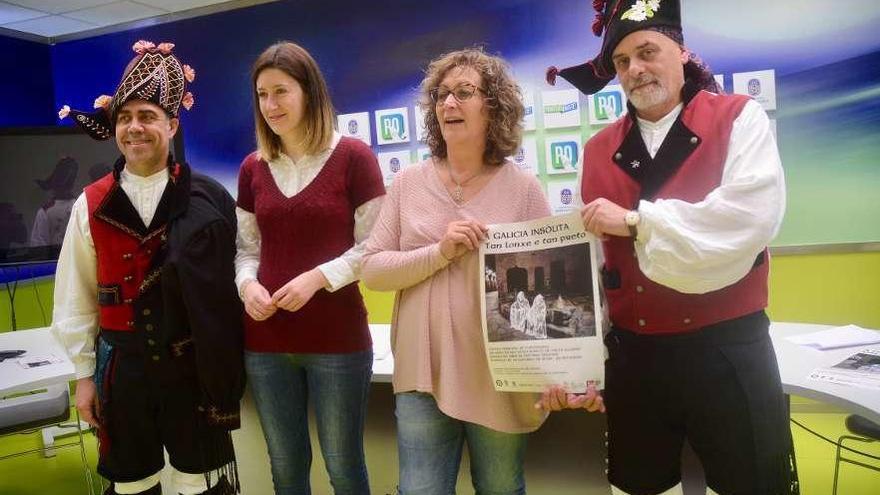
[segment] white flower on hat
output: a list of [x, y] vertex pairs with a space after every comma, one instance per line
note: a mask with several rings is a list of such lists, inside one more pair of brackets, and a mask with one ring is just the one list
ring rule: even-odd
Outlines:
[[155, 48], [155, 44], [151, 42], [144, 40], [138, 40], [132, 47], [133, 51], [141, 55], [150, 50]]
[[191, 83], [194, 81], [195, 77], [195, 72], [193, 68], [186, 64], [184, 64], [183, 67], [184, 75], [187, 82]]
[[112, 100], [112, 96], [104, 95], [102, 94], [94, 100], [93, 107], [96, 109], [100, 108], [104, 108], [104, 109], [108, 108]]
[[181, 103], [183, 107], [187, 110], [190, 110], [194, 104], [194, 98], [191, 92], [187, 92], [183, 97]]
[[163, 54], [170, 54], [173, 49], [175, 45], [174, 43], [165, 42], [158, 44], [157, 49]]
[[621, 15], [621, 20], [625, 20], [628, 19], [637, 22], [641, 22], [654, 16], [655, 11], [659, 10], [660, 4], [660, 0], [637, 0], [630, 8]]
[[60, 120], [66, 118], [69, 114], [71, 110], [69, 106], [68, 105], [64, 105], [58, 112], [58, 116]]

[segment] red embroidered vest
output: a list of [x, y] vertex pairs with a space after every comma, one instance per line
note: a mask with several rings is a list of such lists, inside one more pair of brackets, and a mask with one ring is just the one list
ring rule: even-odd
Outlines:
[[[690, 203], [699, 202], [720, 185], [733, 123], [748, 100], [742, 96], [726, 96], [700, 91], [688, 102], [653, 159], [648, 154], [638, 128], [631, 117], [622, 119], [600, 132], [585, 145], [582, 196], [585, 204], [602, 196], [626, 208], [636, 208], [640, 199], [679, 199]], [[640, 333], [682, 333], [758, 311], [766, 307], [768, 295], [767, 281], [769, 262], [766, 249], [747, 276], [730, 286], [704, 294], [685, 294], [651, 281], [640, 271], [632, 239], [628, 237], [609, 236], [603, 244], [605, 257], [604, 282], [612, 323], [616, 326]]]
[[[166, 222], [145, 233], [141, 226], [131, 220], [139, 217], [115, 177], [110, 173], [84, 189], [88, 206], [90, 231], [94, 242], [97, 260], [97, 277], [100, 327], [105, 330], [124, 331], [134, 331], [135, 320], [133, 306], [135, 300], [158, 281], [161, 266], [154, 267], [154, 257], [162, 248], [165, 241]], [[126, 203], [131, 210], [120, 214], [120, 207]], [[135, 215], [126, 214], [133, 211]]]

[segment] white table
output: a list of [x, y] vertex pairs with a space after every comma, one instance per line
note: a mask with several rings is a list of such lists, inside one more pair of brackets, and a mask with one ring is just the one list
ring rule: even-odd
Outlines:
[[[75, 378], [75, 367], [60, 344], [51, 333], [48, 327], [34, 329], [13, 331], [0, 333], [0, 350], [25, 350], [27, 354], [14, 358], [10, 358], [0, 362], [0, 397], [14, 392], [27, 391], [61, 383], [66, 383]], [[18, 359], [25, 356], [44, 355], [55, 355], [61, 362], [34, 368], [24, 368], [19, 364]]]
[[372, 382], [385, 383], [390, 383], [392, 378], [394, 366], [394, 361], [390, 345], [390, 324], [370, 324], [370, 330], [373, 342], [373, 349], [374, 353]]
[[[51, 333], [48, 327], [0, 333], [0, 350], [10, 350], [19, 349], [27, 351], [27, 354], [53, 354], [60, 358], [63, 362], [36, 368], [23, 368], [18, 362], [18, 358], [7, 359], [0, 363], [0, 397], [13, 392], [33, 390], [50, 385], [68, 382], [75, 378], [74, 366], [59, 343]], [[389, 383], [393, 375], [394, 361], [390, 346], [390, 324], [370, 324], [374, 351], [373, 373], [372, 382]]]
[[808, 379], [809, 373], [816, 368], [833, 366], [864, 347], [880, 349], [880, 344], [869, 346], [857, 346], [823, 351], [789, 342], [786, 338], [795, 335], [810, 333], [827, 329], [832, 326], [815, 324], [772, 322], [770, 331], [778, 361], [784, 391], [788, 394], [801, 396], [829, 403], [840, 407], [848, 412], [860, 415], [880, 425], [880, 391]]

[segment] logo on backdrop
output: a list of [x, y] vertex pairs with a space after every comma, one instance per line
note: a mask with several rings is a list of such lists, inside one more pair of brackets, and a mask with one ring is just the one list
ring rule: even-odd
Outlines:
[[761, 94], [761, 81], [757, 78], [753, 78], [748, 81], [747, 88], [748, 94], [753, 97], [757, 96]]
[[404, 117], [400, 114], [390, 114], [381, 116], [380, 121], [380, 130], [383, 140], [389, 141], [396, 140], [401, 140], [405, 139], [405, 134]]
[[400, 160], [396, 157], [392, 157], [394, 158], [391, 158], [389, 163], [391, 171], [396, 174], [400, 169]]
[[559, 141], [550, 144], [550, 159], [552, 169], [560, 170], [571, 169], [578, 161], [578, 144], [573, 141]]
[[357, 120], [351, 119], [348, 123], [348, 131], [350, 135], [357, 135], [358, 133], [358, 124]]
[[578, 110], [578, 103], [579, 102], [575, 101], [564, 104], [546, 105], [544, 107], [544, 114], [566, 114]]
[[563, 205], [569, 205], [572, 203], [572, 199], [573, 195], [571, 189], [567, 188], [563, 188], [560, 192], [560, 200]]
[[592, 124], [598, 124], [603, 125], [613, 123], [627, 112], [625, 93], [620, 85], [609, 85], [600, 91], [592, 95], [588, 95], [587, 101], [589, 122]]
[[377, 144], [381, 145], [410, 142], [409, 134], [408, 107], [397, 108], [377, 110], [375, 113], [375, 122], [376, 128]]
[[603, 120], [615, 120], [620, 117], [623, 112], [623, 102], [620, 92], [616, 91], [603, 91], [595, 94], [592, 99], [594, 108], [593, 109], [597, 118]]

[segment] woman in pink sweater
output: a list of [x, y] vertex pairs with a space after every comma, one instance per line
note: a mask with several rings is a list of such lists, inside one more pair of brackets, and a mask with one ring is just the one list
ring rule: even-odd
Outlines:
[[473, 485], [477, 493], [514, 494], [525, 493], [523, 465], [527, 433], [539, 428], [547, 414], [535, 406], [538, 394], [495, 392], [485, 355], [480, 323], [478, 246], [485, 238], [486, 224], [524, 221], [549, 215], [549, 208], [539, 182], [506, 159], [519, 149], [524, 111], [519, 89], [502, 60], [473, 49], [450, 53], [431, 62], [421, 88], [427, 138], [433, 157], [404, 170], [396, 177], [367, 245], [361, 279], [372, 289], [397, 291], [392, 326], [392, 345], [395, 361], [393, 381], [396, 400], [401, 494], [453, 494], [464, 443], [469, 449]]

